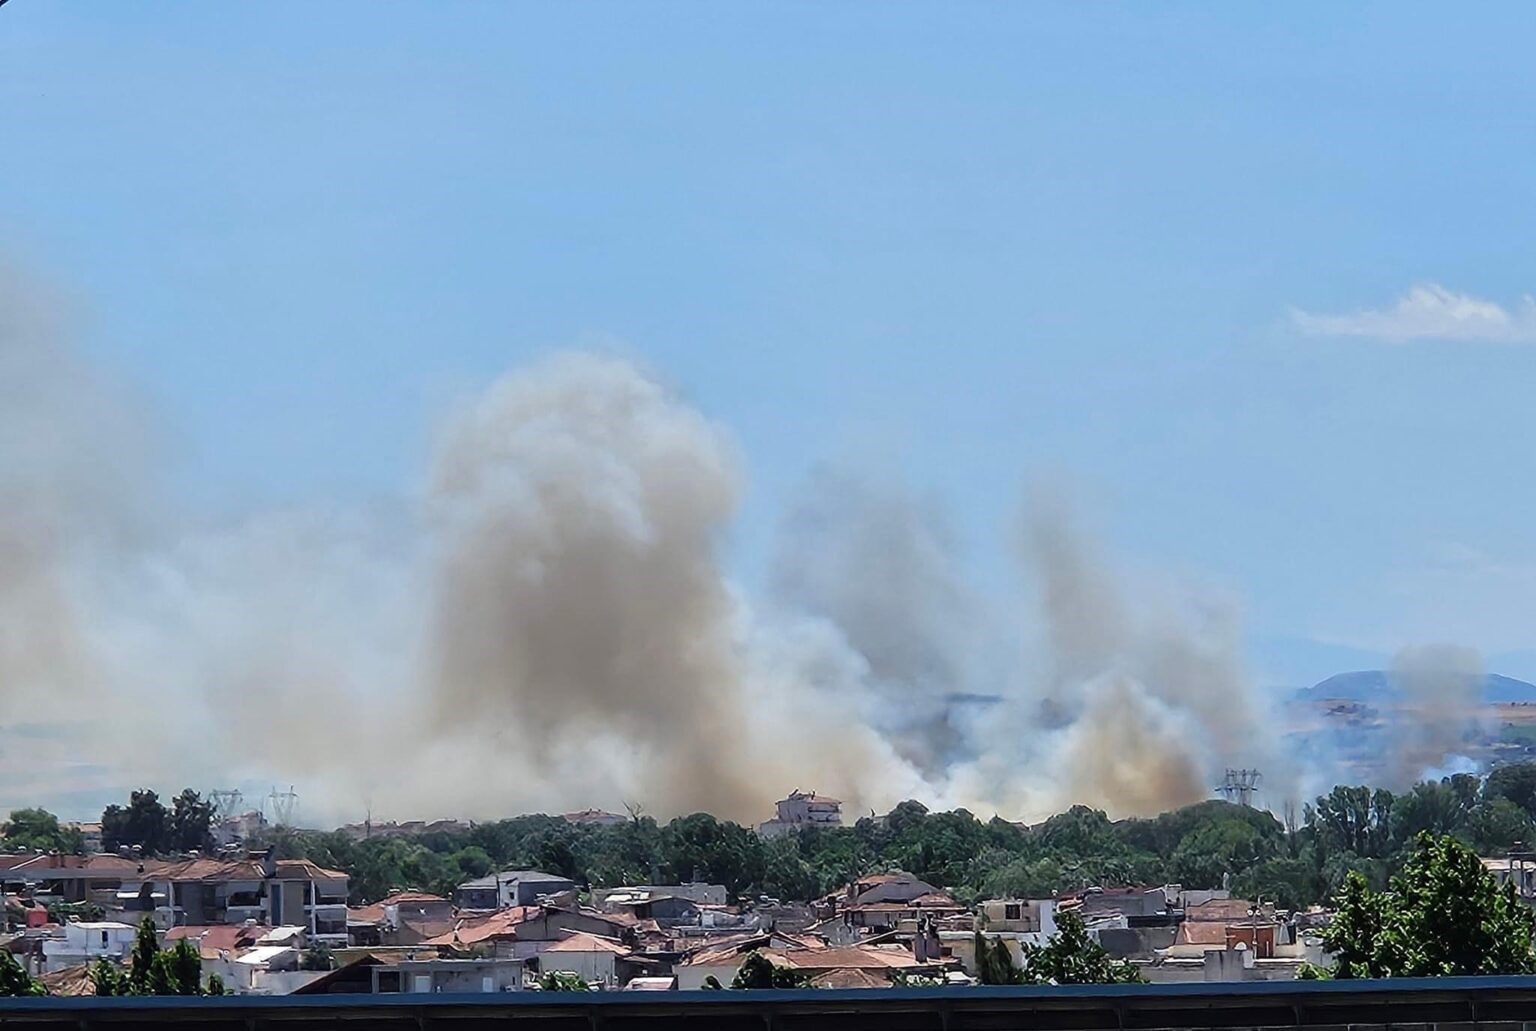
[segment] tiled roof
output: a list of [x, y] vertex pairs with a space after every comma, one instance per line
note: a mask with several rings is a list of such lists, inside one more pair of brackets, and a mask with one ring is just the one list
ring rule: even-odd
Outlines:
[[834, 947], [817, 950], [763, 950], [769, 959], [778, 964], [804, 970], [860, 969], [877, 971], [910, 969], [922, 966], [908, 949], [898, 946], [860, 945], [858, 946]]
[[910, 901], [913, 906], [932, 908], [936, 907], [963, 908], [954, 897], [944, 892], [935, 892], [921, 895]]
[[855, 968], [838, 968], [816, 974], [811, 980], [811, 987], [818, 988], [861, 989], [891, 987], [892, 983], [888, 976], [878, 971]]
[[1229, 899], [1214, 899], [1204, 903], [1186, 907], [1185, 912], [1185, 921], [1214, 921], [1233, 922], [1250, 919], [1250, 911], [1254, 904], [1248, 900], [1227, 898]]
[[730, 962], [745, 951], [768, 944], [770, 936], [766, 934], [751, 933], [714, 941], [695, 950], [680, 964], [689, 966], [712, 965]]
[[125, 857], [109, 854], [94, 854], [86, 856], [45, 853], [30, 855], [0, 857], [0, 870], [77, 870], [87, 873], [109, 873], [137, 871], [138, 861]]
[[447, 900], [434, 894], [415, 891], [402, 891], [390, 895], [370, 905], [348, 909], [348, 921], [358, 923], [379, 923], [385, 919], [385, 907], [392, 905], [404, 907], [400, 915], [402, 919], [415, 914], [410, 912], [411, 906], [433, 905], [438, 906], [447, 904]]
[[49, 994], [53, 996], [70, 997], [95, 996], [95, 986], [90, 976], [90, 964], [80, 964], [41, 974], [38, 979], [48, 990]]
[[852, 902], [843, 908], [849, 912], [902, 912], [921, 909], [935, 910], [940, 909], [960, 910], [965, 908], [952, 897], [944, 893], [931, 893], [906, 901], [886, 901], [866, 903]]
[[265, 872], [260, 862], [249, 859], [233, 860], [208, 857], [200, 857], [192, 859], [175, 861], [145, 861], [144, 866], [145, 879], [166, 880], [177, 882], [217, 882], [235, 880], [258, 881], [265, 879]]
[[224, 952], [233, 952], [253, 944], [273, 928], [257, 925], [249, 926], [237, 924], [233, 925], [183, 925], [170, 928], [165, 932], [165, 942], [171, 943], [184, 938], [196, 943], [204, 959], [216, 959]]
[[276, 860], [276, 876], [281, 879], [343, 880], [349, 876], [344, 872], [325, 868], [307, 859]]
[[[267, 879], [266, 870], [260, 860], [250, 858], [234, 859], [223, 859], [215, 857], [199, 857], [185, 860], [163, 861], [148, 860], [143, 863], [145, 878], [178, 882], [218, 882], [235, 880], [258, 881]], [[275, 875], [278, 879], [344, 880], [348, 876], [345, 872], [326, 869], [306, 859], [276, 860]]]
[[472, 945], [481, 942], [498, 938], [505, 939], [515, 937], [515, 927], [538, 914], [538, 907], [513, 907], [486, 914], [462, 919], [454, 929], [427, 940], [421, 944], [432, 946]]
[[1186, 921], [1180, 924], [1175, 939], [1175, 945], [1202, 945], [1225, 946], [1227, 941], [1227, 926], [1225, 922], [1202, 920], [1200, 921]]
[[544, 951], [561, 952], [601, 952], [619, 955], [629, 955], [631, 951], [616, 940], [579, 931], [572, 933], [549, 947]]

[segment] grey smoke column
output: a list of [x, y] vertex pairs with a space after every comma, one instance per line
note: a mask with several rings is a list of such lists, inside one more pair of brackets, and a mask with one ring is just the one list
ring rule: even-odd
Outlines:
[[978, 611], [957, 570], [952, 537], [937, 504], [923, 501], [899, 484], [856, 468], [824, 466], [815, 471], [784, 521], [773, 573], [774, 595], [787, 606], [831, 621], [868, 665], [871, 688], [882, 701], [876, 717], [902, 754], [930, 775], [940, 774], [964, 743], [951, 711], [951, 695], [975, 689], [968, 681], [967, 652]]

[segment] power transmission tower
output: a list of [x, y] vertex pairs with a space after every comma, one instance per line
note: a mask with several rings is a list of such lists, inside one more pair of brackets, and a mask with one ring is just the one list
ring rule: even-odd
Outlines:
[[212, 789], [207, 792], [207, 799], [213, 810], [211, 822], [215, 827], [227, 819], [237, 815], [243, 800], [242, 792], [238, 789]]
[[1228, 801], [1247, 807], [1252, 807], [1253, 798], [1262, 774], [1256, 769], [1229, 769], [1225, 773], [1223, 781], [1216, 790]]
[[278, 826], [291, 826], [298, 802], [298, 797], [292, 786], [286, 791], [279, 791], [274, 787], [267, 800], [271, 804], [273, 823]]

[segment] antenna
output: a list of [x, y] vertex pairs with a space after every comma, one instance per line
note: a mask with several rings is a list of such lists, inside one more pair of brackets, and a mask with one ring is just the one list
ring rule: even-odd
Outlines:
[[1228, 801], [1247, 807], [1252, 807], [1253, 799], [1262, 775], [1257, 769], [1234, 769], [1228, 768], [1221, 783], [1216, 790]]
[[292, 786], [286, 791], [281, 792], [274, 788], [266, 800], [271, 803], [274, 824], [278, 826], [291, 826], [297, 808], [298, 798]]

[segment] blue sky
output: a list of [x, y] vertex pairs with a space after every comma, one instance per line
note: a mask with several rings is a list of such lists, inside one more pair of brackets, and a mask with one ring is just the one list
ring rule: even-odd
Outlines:
[[1304, 4], [202, 4], [10, 1], [0, 17], [0, 254], [72, 296], [87, 350], [153, 400], [175, 447], [175, 486], [208, 512], [402, 491], [419, 472], [431, 427], [455, 397], [552, 348], [594, 342], [643, 359], [737, 437], [751, 480], [727, 561], [748, 585], [760, 581], [784, 505], [819, 460], [873, 455], [948, 505], [974, 578], [994, 588], [1012, 579], [1008, 533], [1025, 482], [1065, 481], [1117, 555], [1216, 585], [1243, 600], [1260, 674], [1304, 679], [1420, 641], [1456, 641], [1491, 652], [1500, 671], [1536, 675], [1527, 615], [1536, 578], [1536, 486], [1529, 397], [1536, 378], [1536, 251], [1535, 12], [1528, 5]]

